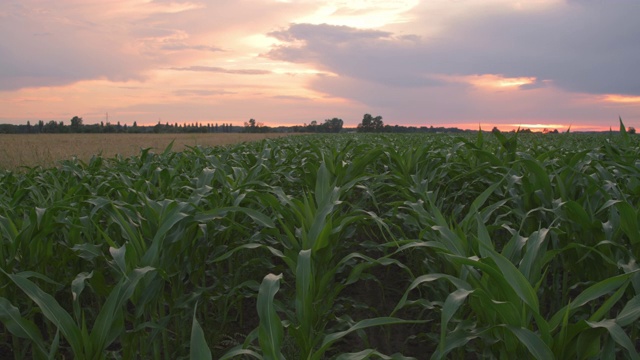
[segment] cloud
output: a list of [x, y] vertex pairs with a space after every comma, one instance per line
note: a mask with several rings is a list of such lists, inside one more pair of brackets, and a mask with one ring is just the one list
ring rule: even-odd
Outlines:
[[421, 42], [418, 38], [403, 36], [397, 37], [389, 32], [374, 30], [362, 30], [349, 27], [324, 24], [317, 25], [307, 24], [293, 24], [286, 30], [277, 31], [269, 34], [279, 40], [291, 43], [275, 47], [264, 55], [270, 59], [302, 63], [311, 63], [325, 70], [339, 74], [361, 79], [366, 79], [393, 86], [431, 86], [442, 85], [441, 81], [429, 76], [424, 67], [424, 57]]
[[[222, 1], [213, 3], [201, 1], [151, 1], [129, 0], [91, 1], [61, 0], [53, 2], [43, 2], [39, 0], [2, 0], [0, 7], [0, 91], [9, 91], [33, 87], [63, 86], [84, 80], [105, 79], [113, 81], [148, 80], [154, 70], [180, 66], [196, 61], [208, 52], [227, 56], [246, 57], [246, 45], [240, 42], [243, 37], [264, 33], [273, 28], [275, 23], [287, 23], [283, 19], [305, 12], [317, 5], [310, 4], [274, 4], [270, 2], [254, 0]], [[259, 74], [261, 71], [235, 72], [231, 74]]]
[[335, 77], [316, 77], [310, 85], [314, 89], [347, 99], [352, 99], [355, 103], [350, 105], [355, 109], [364, 109], [359, 118], [345, 117], [345, 121], [351, 126], [360, 121], [364, 112], [383, 116], [384, 122], [390, 124], [411, 124], [419, 126], [462, 123], [473, 124], [470, 128], [477, 128], [478, 123], [488, 124], [535, 123], [590, 123], [599, 124], [615, 122], [619, 112], [623, 118], [633, 110], [623, 108], [632, 104], [613, 104], [603, 107], [598, 95], [583, 95], [579, 97], [555, 87], [543, 87], [521, 91], [488, 91], [461, 83], [453, 82], [437, 87], [427, 87], [423, 88], [411, 87], [400, 89], [362, 79]]
[[183, 89], [174, 91], [173, 90], [173, 94], [179, 96], [187, 96], [185, 97], [194, 96], [208, 96], [223, 95], [236, 94], [233, 92], [222, 90], [214, 90], [192, 89]]
[[172, 43], [166, 44], [161, 46], [162, 49], [167, 50], [173, 51], [190, 50], [204, 51], [213, 52], [220, 52], [225, 50], [218, 47], [213, 46], [201, 45], [191, 45], [183, 43]]
[[[442, 86], [435, 75], [442, 74], [470, 75], [479, 74], [500, 74], [506, 77], [533, 77], [572, 92], [597, 94], [610, 93], [640, 95], [640, 72], [636, 70], [640, 60], [640, 47], [636, 44], [640, 36], [640, 29], [635, 18], [640, 11], [640, 2], [629, 0], [617, 2], [613, 5], [601, 1], [574, 1], [531, 11], [519, 11], [503, 7], [488, 7], [480, 17], [475, 14], [458, 15], [443, 32], [430, 36], [415, 34], [395, 34], [387, 31], [367, 30], [323, 24], [292, 24], [286, 29], [268, 34], [285, 43], [275, 47], [264, 56], [272, 59], [300, 63], [308, 63], [336, 74], [400, 87], [431, 86]], [[419, 8], [415, 12], [418, 22], [428, 22], [430, 15]]]
[[277, 96], [272, 96], [272, 98], [280, 100], [285, 100], [304, 101], [310, 100], [312, 99], [303, 96], [285, 95], [275, 95]]
[[174, 67], [170, 70], [184, 71], [207, 72], [211, 72], [231, 74], [244, 75], [263, 75], [272, 73], [271, 71], [258, 69], [228, 69], [220, 67], [206, 66], [191, 66], [187, 67], [180, 67], [182, 68]]
[[283, 41], [290, 41], [302, 39], [307, 41], [314, 40], [323, 43], [330, 42], [339, 43], [351, 42], [355, 40], [377, 39], [389, 37], [391, 33], [385, 31], [373, 30], [364, 30], [356, 29], [346, 26], [342, 26], [322, 24], [318, 25], [308, 24], [293, 24], [288, 29], [270, 32], [268, 35]]
[[0, 23], [0, 80], [0, 92], [28, 87], [54, 86], [65, 85], [84, 79], [106, 78], [115, 81], [121, 81], [133, 79], [142, 80], [149, 61], [126, 42], [120, 42], [118, 31], [111, 31], [83, 18], [75, 18], [70, 14], [62, 14], [52, 9], [43, 8], [28, 1], [16, 2], [10, 0], [0, 4], [0, 10], [8, 14]]

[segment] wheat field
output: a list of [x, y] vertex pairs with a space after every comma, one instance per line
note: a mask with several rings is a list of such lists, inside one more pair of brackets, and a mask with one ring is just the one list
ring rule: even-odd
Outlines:
[[139, 154], [141, 149], [150, 148], [153, 152], [162, 151], [174, 140], [173, 150], [180, 151], [188, 147], [199, 146], [221, 146], [284, 136], [280, 133], [264, 134], [238, 133], [192, 134], [183, 134], [29, 134], [0, 134], [0, 169], [9, 169], [13, 170], [23, 167], [54, 167], [59, 161], [70, 159], [75, 157], [83, 161], [88, 161], [92, 156], [100, 154], [107, 159], [119, 155], [127, 157]]

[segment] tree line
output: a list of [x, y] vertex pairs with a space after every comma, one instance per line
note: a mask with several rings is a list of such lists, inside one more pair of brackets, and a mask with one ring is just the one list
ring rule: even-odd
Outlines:
[[159, 122], [154, 125], [138, 125], [136, 121], [130, 126], [126, 124], [106, 122], [101, 122], [97, 124], [84, 124], [82, 117], [74, 116], [66, 125], [64, 121], [57, 121], [51, 120], [47, 122], [40, 120], [35, 124], [31, 124], [29, 120], [26, 125], [0, 124], [0, 133], [16, 134], [21, 133], [27, 134], [50, 133], [232, 133], [244, 132], [251, 133], [286, 132], [313, 133], [321, 133], [358, 132], [367, 133], [384, 132], [405, 133], [428, 132], [462, 132], [463, 130], [455, 128], [417, 126], [385, 125], [381, 116], [373, 116], [367, 112], [356, 128], [345, 128], [343, 120], [337, 117], [326, 119], [321, 123], [315, 120], [303, 125], [270, 127], [252, 118], [242, 126], [236, 126], [230, 123], [217, 124], [203, 124], [198, 122], [190, 123], [163, 123]]
[[83, 124], [83, 119], [75, 115], [70, 121], [68, 125], [63, 121], [56, 121], [52, 120], [47, 122], [41, 120], [32, 125], [29, 120], [26, 125], [0, 124], [0, 133], [17, 134], [22, 133], [26, 134], [51, 133], [219, 133], [242, 132], [243, 128], [229, 123], [217, 124], [203, 124], [198, 122], [190, 123], [164, 123], [159, 122], [155, 125], [138, 125], [136, 121], [130, 126], [126, 124], [105, 122], [101, 122], [98, 124]]

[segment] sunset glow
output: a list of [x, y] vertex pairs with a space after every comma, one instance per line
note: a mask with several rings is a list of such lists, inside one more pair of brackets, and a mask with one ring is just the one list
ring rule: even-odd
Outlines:
[[487, 74], [483, 75], [479, 75], [466, 77], [460, 79], [480, 88], [495, 89], [510, 89], [508, 88], [516, 89], [524, 85], [534, 84], [536, 81], [536, 77], [516, 77], [512, 78], [491, 74]]
[[614, 95], [606, 95], [605, 97], [604, 95], [604, 100], [608, 102], [621, 103], [636, 104], [640, 104], [640, 96], [634, 96]]
[[[611, 6], [589, 1], [536, 0], [532, 1], [417, 0], [299, 1], [247, 0], [228, 2], [141, 0], [87, 1], [66, 0], [8, 0], [0, 2], [0, 123], [23, 124], [40, 120], [68, 121], [72, 116], [81, 116], [87, 124], [104, 121], [108, 112], [110, 120], [124, 123], [189, 122], [223, 122], [241, 125], [251, 117], [268, 125], [297, 125], [334, 117], [343, 118], [346, 127], [358, 125], [365, 112], [382, 116], [385, 123], [419, 126], [453, 126], [475, 130], [480, 123], [507, 129], [519, 124], [531, 129], [588, 129], [616, 127], [620, 116], [628, 126], [640, 127], [639, 49], [631, 39], [640, 38], [640, 27], [618, 25], [633, 23], [640, 5], [632, 2]], [[615, 47], [616, 57], [608, 56]]]
[[523, 129], [539, 130], [546, 129], [561, 129], [569, 127], [565, 125], [553, 124], [511, 124], [508, 126], [515, 127], [519, 127]]

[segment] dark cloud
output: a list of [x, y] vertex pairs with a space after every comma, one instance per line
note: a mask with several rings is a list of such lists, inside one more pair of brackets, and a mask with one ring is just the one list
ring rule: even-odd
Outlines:
[[[418, 37], [395, 37], [389, 32], [370, 30], [360, 30], [344, 26], [301, 24], [293, 24], [286, 30], [274, 32], [268, 34], [282, 41], [294, 42], [292, 46], [286, 45], [276, 47], [264, 55], [272, 59], [303, 63], [312, 63], [326, 70], [343, 75], [366, 79], [394, 86], [432, 86], [441, 84], [441, 81], [431, 78], [425, 70], [423, 65], [427, 55], [421, 51], [421, 43]], [[296, 44], [302, 41], [302, 45]]]
[[319, 25], [305, 24], [293, 24], [287, 29], [268, 33], [268, 35], [283, 41], [291, 41], [300, 39], [309, 40], [313, 40], [321, 42], [328, 42], [338, 44], [349, 42], [355, 39], [362, 41], [368, 39], [377, 39], [390, 37], [392, 34], [388, 32], [375, 30], [364, 30], [356, 29], [346, 26], [335, 26], [324, 24]]
[[228, 74], [249, 75], [263, 75], [273, 73], [267, 70], [253, 69], [228, 69], [219, 67], [205, 66], [189, 66], [191, 67], [186, 67], [176, 68], [178, 67], [171, 68], [171, 70], [184, 71], [209, 72], [224, 73]]
[[537, 81], [532, 82], [532, 83], [520, 85], [518, 88], [522, 90], [528, 90], [541, 88], [547, 86], [544, 81], [535, 80]]
[[[470, 15], [460, 18], [434, 39], [408, 35], [395, 35], [388, 32], [357, 29], [341, 26], [302, 24], [293, 24], [288, 29], [270, 33], [273, 37], [288, 43], [274, 48], [267, 54], [269, 58], [293, 62], [309, 63], [340, 75], [369, 80], [382, 84], [407, 87], [440, 85], [431, 76], [435, 74], [467, 75], [486, 74], [500, 74], [507, 77], [535, 77], [541, 81], [550, 81], [555, 85], [570, 91], [586, 93], [615, 93], [640, 96], [640, 71], [636, 70], [640, 62], [640, 27], [636, 19], [640, 11], [640, 1], [624, 0], [613, 3], [590, 0], [573, 0], [565, 4], [544, 10], [515, 12], [497, 8], [480, 16]], [[416, 12], [420, 21], [428, 21], [428, 13]], [[532, 89], [543, 83], [522, 87]]]

